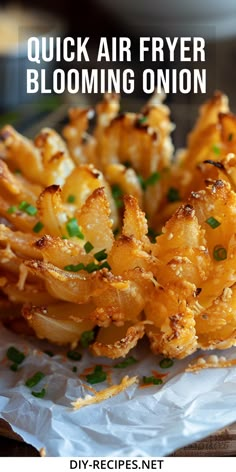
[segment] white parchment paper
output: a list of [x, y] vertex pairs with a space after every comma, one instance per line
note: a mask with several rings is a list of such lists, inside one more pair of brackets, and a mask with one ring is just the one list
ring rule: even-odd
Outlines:
[[[47, 456], [73, 457], [94, 456], [165, 456], [184, 446], [204, 437], [215, 431], [236, 421], [236, 368], [202, 370], [197, 374], [183, 372], [185, 368], [193, 358], [181, 361], [175, 361], [173, 367], [164, 370], [159, 367], [160, 358], [152, 355], [144, 342], [130, 353], [138, 359], [137, 363], [123, 369], [112, 369], [112, 380], [118, 383], [124, 375], [150, 376], [152, 369], [167, 374], [162, 384], [144, 388], [134, 385], [120, 394], [101, 403], [84, 407], [76, 411], [70, 405], [76, 398], [88, 394], [79, 377], [86, 367], [102, 363], [111, 366], [117, 362], [92, 357], [83, 352], [81, 361], [72, 361], [65, 357], [66, 351], [50, 346], [56, 355], [50, 357], [44, 352], [45, 344], [35, 340], [26, 339], [16, 335], [1, 327], [0, 336], [0, 417], [8, 422], [16, 433], [39, 450], [44, 446]], [[40, 369], [46, 376], [33, 390], [47, 389], [45, 397], [41, 399], [33, 397], [30, 389], [25, 386], [25, 381]], [[6, 350], [12, 345], [27, 355], [17, 372], [10, 371], [11, 362], [6, 359]], [[229, 358], [236, 358], [236, 348], [219, 353]], [[97, 385], [96, 390], [107, 387], [105, 382]], [[72, 372], [73, 366], [77, 366], [77, 372]]]

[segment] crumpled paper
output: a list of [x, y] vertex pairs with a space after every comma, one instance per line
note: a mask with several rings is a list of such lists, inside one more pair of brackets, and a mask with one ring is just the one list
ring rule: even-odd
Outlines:
[[[34, 339], [25, 339], [1, 327], [0, 336], [0, 417], [8, 422], [16, 433], [39, 450], [45, 448], [46, 455], [63, 457], [126, 456], [144, 457], [149, 456], [161, 457], [171, 454], [177, 449], [202, 438], [236, 421], [236, 368], [231, 368], [203, 370], [196, 374], [185, 372], [185, 368], [196, 355], [182, 361], [175, 361], [173, 367], [162, 370], [159, 365], [160, 358], [153, 356], [144, 341], [131, 354], [138, 359], [138, 363], [122, 369], [112, 369], [112, 380], [118, 383], [124, 375], [150, 376], [153, 369], [166, 374], [162, 385], [154, 385], [143, 389], [136, 384], [116, 396], [101, 403], [84, 407], [75, 411], [70, 404], [76, 399], [89, 393], [85, 388], [79, 377], [86, 367], [102, 363], [111, 366], [117, 362], [105, 359], [91, 357], [88, 353], [82, 351], [82, 359], [78, 361], [69, 360], [66, 356], [66, 351], [50, 346], [56, 355], [49, 357], [44, 351], [49, 345]], [[25, 386], [25, 381], [39, 370], [47, 374], [38, 387], [34, 387], [33, 391], [45, 387], [46, 395], [43, 399], [32, 396], [31, 389]], [[6, 350], [12, 345], [27, 355], [17, 372], [13, 372], [10, 368], [11, 363], [6, 357]], [[236, 348], [219, 353], [229, 358], [236, 358]], [[96, 389], [106, 388], [104, 383], [95, 385]], [[76, 373], [72, 370], [75, 365], [78, 369]]]

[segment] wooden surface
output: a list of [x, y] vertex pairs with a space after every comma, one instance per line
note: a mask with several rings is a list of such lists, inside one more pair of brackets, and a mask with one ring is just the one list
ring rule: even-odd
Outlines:
[[[234, 424], [202, 440], [181, 449], [180, 449], [170, 456], [181, 457], [199, 456], [210, 457], [224, 457], [231, 456], [236, 457], [236, 422]], [[40, 456], [39, 452], [32, 446], [23, 442], [20, 437], [15, 434], [7, 423], [1, 420], [0, 421], [0, 457], [35, 457]]]
[[22, 441], [21, 437], [16, 434], [11, 428], [8, 423], [0, 419], [0, 457], [32, 457], [39, 456], [38, 452], [35, 448], [28, 444]]
[[189, 457], [193, 456], [196, 457], [200, 456], [209, 457], [225, 457], [236, 456], [236, 422], [234, 424], [220, 431], [186, 447], [182, 448], [175, 452], [172, 456], [181, 457]]

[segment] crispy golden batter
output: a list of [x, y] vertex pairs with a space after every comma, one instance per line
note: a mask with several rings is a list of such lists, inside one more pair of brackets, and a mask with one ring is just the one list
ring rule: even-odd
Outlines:
[[32, 142], [7, 125], [0, 133], [1, 145], [0, 174], [0, 305], [1, 319], [9, 326], [25, 329], [12, 314], [20, 315], [39, 338], [45, 338], [55, 343], [76, 345], [84, 332], [94, 330], [94, 339], [90, 347], [92, 354], [113, 358], [125, 356], [146, 333], [152, 351], [173, 358], [183, 358], [200, 348], [207, 350], [227, 348], [236, 344], [236, 117], [229, 112], [227, 97], [217, 91], [214, 97], [201, 107], [198, 121], [189, 136], [186, 149], [175, 156], [170, 136], [173, 126], [170, 121], [169, 110], [162, 102], [162, 97], [156, 96], [138, 113], [120, 113], [119, 96], [109, 94], [93, 109], [71, 109], [68, 122], [63, 131], [64, 140], [53, 130], [44, 128]]

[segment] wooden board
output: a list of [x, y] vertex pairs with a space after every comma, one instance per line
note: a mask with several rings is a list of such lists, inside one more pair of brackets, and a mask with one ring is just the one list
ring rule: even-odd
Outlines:
[[0, 420], [0, 436], [3, 436], [10, 439], [14, 439], [19, 441], [23, 441], [21, 437], [14, 432], [9, 424], [5, 421], [1, 419]]
[[[190, 445], [182, 448], [170, 455], [173, 457], [194, 457], [201, 456], [205, 457], [228, 456], [236, 456], [236, 422], [230, 426], [208, 437]], [[25, 453], [22, 455], [23, 447], [23, 443], [20, 449], [15, 446], [14, 442], [10, 443], [12, 439], [22, 443], [23, 439], [15, 433], [6, 421], [0, 419], [0, 436], [3, 436], [9, 439], [9, 443], [7, 443], [7, 455], [16, 455], [33, 456], [37, 455], [35, 449], [24, 443], [25, 447]], [[2, 456], [1, 445], [1, 437], [0, 440], [0, 456]], [[6, 449], [6, 441], [4, 446]]]
[[182, 448], [173, 453], [172, 456], [181, 457], [188, 457], [195, 456], [193, 457], [202, 456], [206, 457], [227, 456], [236, 456], [236, 423], [233, 424], [211, 435], [206, 438], [192, 444], [188, 446]]

